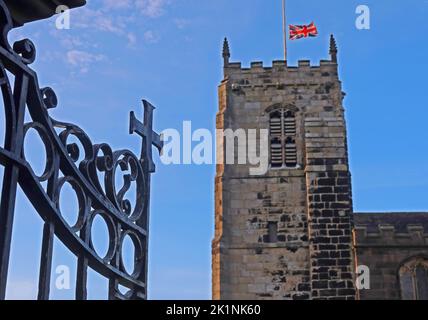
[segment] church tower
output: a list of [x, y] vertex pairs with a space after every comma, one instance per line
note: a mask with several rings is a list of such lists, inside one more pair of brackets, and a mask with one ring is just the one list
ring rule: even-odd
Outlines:
[[[240, 63], [231, 63], [229, 45], [226, 39], [223, 46], [224, 77], [218, 89], [219, 103], [216, 125], [218, 130], [268, 130], [269, 167], [264, 175], [250, 175], [250, 163], [225, 164], [225, 140], [218, 141], [218, 161], [215, 182], [215, 237], [212, 244], [212, 281], [213, 299], [356, 299], [354, 283], [354, 256], [352, 244], [352, 199], [347, 147], [346, 127], [342, 102], [344, 95], [338, 75], [337, 50], [335, 39], [330, 37], [330, 59], [320, 61], [320, 66], [311, 66], [310, 61], [299, 61], [297, 66], [288, 66], [286, 61], [274, 61], [271, 67], [266, 67], [260, 62], [252, 62], [250, 68], [243, 68]], [[256, 136], [257, 143], [262, 143], [260, 135]]]

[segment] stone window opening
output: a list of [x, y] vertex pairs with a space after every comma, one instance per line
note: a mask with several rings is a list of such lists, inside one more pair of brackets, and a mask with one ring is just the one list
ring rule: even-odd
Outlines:
[[269, 222], [268, 225], [268, 239], [269, 243], [274, 243], [278, 242], [278, 223], [276, 222]]
[[399, 277], [401, 293], [401, 298], [404, 300], [428, 300], [428, 259], [420, 258], [415, 258], [402, 265], [399, 271]]
[[285, 163], [286, 167], [296, 167], [297, 165], [297, 149], [295, 139], [291, 138], [292, 137], [287, 137], [285, 144]]
[[298, 164], [296, 138], [297, 130], [295, 113], [293, 111], [286, 109], [281, 109], [279, 110], [275, 110], [270, 113], [270, 122], [269, 126], [270, 138], [270, 162], [271, 168], [296, 168]]

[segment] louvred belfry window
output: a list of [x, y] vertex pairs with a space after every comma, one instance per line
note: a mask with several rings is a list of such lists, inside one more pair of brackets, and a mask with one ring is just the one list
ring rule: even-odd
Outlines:
[[296, 120], [294, 112], [282, 109], [271, 112], [270, 117], [270, 160], [272, 168], [280, 168], [285, 167], [292, 168], [297, 166], [296, 125]]
[[271, 163], [272, 167], [282, 167], [283, 163], [283, 158], [282, 135], [282, 112], [276, 111], [271, 114], [270, 123], [270, 134], [271, 144], [270, 148], [271, 154]]
[[296, 145], [295, 140], [288, 136], [285, 145], [285, 163], [286, 167], [295, 167], [297, 164], [297, 149]]

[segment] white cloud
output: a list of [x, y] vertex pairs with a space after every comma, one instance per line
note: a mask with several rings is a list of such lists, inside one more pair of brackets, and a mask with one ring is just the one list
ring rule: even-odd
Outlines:
[[130, 8], [132, 3], [132, 1], [130, 0], [104, 0], [104, 4], [107, 9], [123, 9]]
[[[103, 0], [102, 6], [95, 9], [88, 7], [80, 8], [72, 18], [72, 27], [83, 29], [100, 31], [104, 32], [108, 32], [127, 39], [129, 45], [133, 46], [136, 42], [136, 36], [128, 30], [138, 28], [136, 24], [140, 20], [138, 16], [143, 15], [152, 18], [160, 17], [165, 11], [165, 7], [170, 4], [172, 0]], [[152, 31], [148, 31], [144, 36], [145, 40], [149, 42], [157, 42], [158, 38]], [[65, 48], [69, 49], [73, 45], [79, 45], [77, 39], [64, 39]], [[174, 21], [178, 28], [184, 28], [189, 22], [181, 18]]]
[[164, 13], [166, 5], [168, 4], [170, 0], [103, 0], [104, 7], [101, 9], [105, 11], [114, 9], [118, 10], [127, 9], [133, 8], [138, 10], [142, 14], [149, 17], [155, 18], [160, 16]]
[[[96, 36], [96, 32], [108, 33], [121, 38], [126, 42], [129, 48], [136, 48], [139, 41], [152, 44], [159, 42], [160, 38], [159, 33], [155, 30], [147, 29], [148, 26], [142, 23], [141, 16], [156, 18], [162, 15], [173, 0], [101, 0], [101, 6], [88, 6], [72, 11], [71, 20], [71, 28], [78, 31], [69, 33], [62, 30], [51, 30], [50, 34], [55, 37], [60, 45], [60, 50], [52, 50], [45, 55], [45, 59], [57, 61], [63, 59], [67, 64], [80, 73], [87, 73], [92, 64], [108, 60], [107, 56], [102, 53], [103, 46]], [[177, 19], [173, 21], [178, 28], [183, 28], [189, 23], [183, 19]]]
[[97, 30], [110, 32], [118, 35], [122, 35], [124, 33], [124, 29], [119, 24], [114, 22], [111, 18], [104, 16], [102, 17], [98, 17], [95, 22], [95, 26], [99, 29]]
[[174, 23], [177, 27], [179, 29], [183, 29], [187, 27], [190, 23], [190, 21], [186, 19], [174, 19]]
[[137, 42], [137, 38], [135, 34], [130, 32], [130, 33], [127, 34], [128, 41], [128, 45], [130, 46], [134, 46]]
[[96, 62], [100, 62], [106, 60], [105, 56], [101, 54], [92, 54], [92, 53], [80, 50], [72, 50], [67, 52], [66, 56], [66, 60], [71, 66], [79, 68], [80, 73], [84, 73], [88, 72], [90, 65]]
[[135, 0], [135, 4], [138, 9], [140, 10], [143, 15], [154, 18], [158, 17], [164, 13], [164, 8], [166, 4], [167, 4], [165, 0]]
[[74, 49], [78, 47], [86, 46], [88, 44], [83, 41], [82, 37], [81, 37], [64, 32], [62, 30], [60, 31], [56, 29], [51, 29], [49, 33], [58, 40], [62, 47], [68, 50]]
[[144, 40], [149, 43], [157, 43], [159, 41], [159, 37], [156, 35], [154, 31], [150, 30], [149, 30], [144, 33]]

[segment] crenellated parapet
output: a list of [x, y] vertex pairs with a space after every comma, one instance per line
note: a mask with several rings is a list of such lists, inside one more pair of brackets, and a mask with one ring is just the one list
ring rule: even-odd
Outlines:
[[331, 36], [330, 45], [330, 60], [322, 60], [317, 64], [311, 64], [311, 60], [299, 60], [296, 66], [291, 66], [284, 60], [276, 60], [269, 66], [264, 65], [262, 61], [257, 61], [251, 62], [249, 67], [244, 67], [241, 62], [230, 62], [231, 54], [228, 39], [224, 40], [223, 48], [224, 70], [224, 78], [230, 80], [233, 85], [242, 87], [261, 86], [278, 86], [279, 90], [282, 86], [291, 85], [295, 86], [300, 84], [305, 85], [311, 85], [309, 84], [319, 85], [323, 80], [328, 81], [331, 79], [338, 80], [337, 46], [333, 36]]
[[337, 64], [328, 60], [321, 60], [318, 65], [314, 65], [308, 60], [299, 60], [297, 66], [293, 66], [287, 65], [286, 61], [280, 60], [271, 62], [273, 63], [269, 67], [258, 61], [250, 63], [250, 67], [243, 67], [241, 62], [232, 62], [227, 64], [224, 69], [225, 71], [225, 77], [232, 81], [248, 80], [248, 83], [241, 83], [241, 85], [274, 85], [278, 84], [274, 80], [281, 80], [281, 84], [287, 85], [288, 84], [296, 85], [296, 83], [307, 84], [309, 83], [318, 84], [324, 79], [327, 81], [332, 78], [338, 79], [338, 71]]
[[375, 214], [355, 214], [355, 228], [354, 228], [356, 247], [418, 247], [428, 246], [428, 213], [377, 213]]

